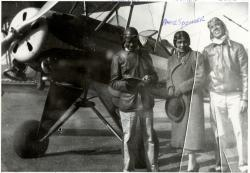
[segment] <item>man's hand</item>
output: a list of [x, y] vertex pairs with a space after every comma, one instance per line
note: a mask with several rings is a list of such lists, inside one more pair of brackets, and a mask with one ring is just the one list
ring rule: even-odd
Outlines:
[[176, 88], [175, 88], [172, 86], [168, 88], [168, 95], [171, 97], [179, 97], [182, 93], [180, 89]]
[[240, 104], [240, 108], [241, 112], [242, 113], [246, 111], [247, 111], [248, 103], [246, 100], [241, 100]]
[[149, 84], [152, 80], [151, 76], [147, 75], [145, 75], [142, 79], [145, 84]]

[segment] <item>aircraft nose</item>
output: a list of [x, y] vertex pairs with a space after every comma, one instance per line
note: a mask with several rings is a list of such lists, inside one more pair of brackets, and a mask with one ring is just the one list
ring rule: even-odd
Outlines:
[[[46, 36], [48, 32], [48, 27], [46, 23], [39, 20], [39, 21], [35, 22], [31, 27], [26, 33], [21, 33], [23, 34], [20, 39], [13, 44], [10, 48], [10, 51], [13, 58], [21, 62], [26, 62], [32, 60], [41, 50]], [[10, 25], [10, 29], [9, 32], [13, 32], [11, 28], [16, 28], [21, 25], [35, 15], [40, 10], [36, 8], [26, 8], [21, 11], [15, 16]]]

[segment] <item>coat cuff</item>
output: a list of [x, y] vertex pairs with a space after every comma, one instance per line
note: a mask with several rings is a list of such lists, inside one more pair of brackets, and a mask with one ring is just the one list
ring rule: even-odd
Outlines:
[[241, 100], [246, 101], [248, 101], [248, 96], [244, 94], [243, 93]]

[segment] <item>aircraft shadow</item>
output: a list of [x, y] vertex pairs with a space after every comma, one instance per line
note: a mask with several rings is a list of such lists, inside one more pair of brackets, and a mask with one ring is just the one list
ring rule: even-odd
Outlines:
[[110, 131], [106, 129], [62, 129], [62, 131], [58, 131], [53, 134], [55, 136], [114, 136], [114, 134]]
[[120, 148], [118, 149], [107, 148], [101, 147], [103, 148], [90, 149], [76, 150], [72, 150], [60, 152], [49, 153], [45, 154], [42, 156], [40, 157], [49, 157], [65, 155], [70, 155], [74, 154], [81, 155], [96, 155], [113, 154], [120, 154], [122, 153]]
[[157, 131], [157, 135], [159, 139], [160, 138], [169, 139], [170, 141], [171, 135], [171, 131]]
[[[171, 131], [157, 131], [157, 134], [158, 138], [161, 138], [165, 140], [159, 142], [160, 148], [164, 148], [164, 151], [168, 152], [168, 153], [173, 151], [174, 150], [176, 149], [172, 148], [170, 144], [171, 140]], [[205, 128], [205, 137], [206, 135], [205, 141], [204, 152], [206, 152], [213, 151], [215, 146], [215, 140], [214, 142], [213, 132], [211, 128], [207, 128], [206, 130]]]

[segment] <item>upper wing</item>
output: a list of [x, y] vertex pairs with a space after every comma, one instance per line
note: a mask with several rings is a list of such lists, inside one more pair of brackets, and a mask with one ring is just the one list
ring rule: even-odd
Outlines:
[[[2, 4], [2, 22], [4, 23], [10, 20], [22, 9], [29, 7], [35, 7], [40, 8], [47, 2], [45, 1], [4, 1], [0, 4]], [[52, 8], [52, 10], [64, 13], [69, 13], [73, 7], [75, 3], [77, 3], [76, 8], [75, 6], [74, 13], [75, 15], [79, 15], [83, 14], [84, 8], [84, 2], [82, 1], [60, 1], [60, 2], [56, 4], [56, 6]], [[85, 2], [88, 13], [93, 13], [97, 12], [110, 11], [116, 2], [117, 1], [96, 1], [98, 2], [90, 1]], [[130, 5], [130, 2], [122, 2], [121, 0], [120, 5], [121, 7]], [[133, 2], [134, 5], [146, 4], [147, 3], [153, 3], [151, 2]]]
[[[76, 3], [77, 3], [74, 9], [74, 10], [73, 14], [78, 15], [83, 14], [84, 8], [84, 4], [86, 8], [86, 9], [89, 14], [93, 13], [100, 12], [110, 11], [117, 2], [118, 1], [96, 1], [98, 2], [92, 1], [87, 1], [86, 0], [85, 5], [83, 1], [76, 1], [78, 2], [70, 1], [65, 1], [58, 3], [53, 9], [53, 10], [65, 13], [69, 13], [69, 12], [73, 7], [75, 4]], [[120, 7], [129, 6], [130, 4], [130, 2], [123, 2], [121, 1], [119, 5]], [[133, 5], [137, 5], [149, 3], [153, 3], [151, 2], [133, 2]]]
[[[114, 2], [110, 1], [112, 2], [94, 2], [96, 3], [91, 2], [87, 2], [87, 7], [90, 13], [98, 12], [109, 11], [110, 11], [117, 2], [113, 1]], [[119, 6], [121, 7], [128, 6], [132, 3], [129, 1], [125, 2], [120, 2]], [[133, 5], [139, 5], [149, 3], [153, 3], [151, 2], [133, 2]]]

